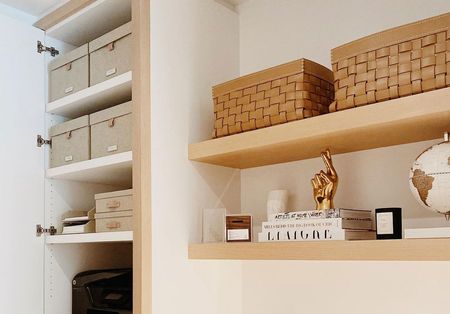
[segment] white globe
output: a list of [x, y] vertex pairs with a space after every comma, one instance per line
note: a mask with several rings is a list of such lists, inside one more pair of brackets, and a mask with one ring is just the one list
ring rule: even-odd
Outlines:
[[417, 157], [410, 171], [409, 180], [411, 190], [416, 199], [427, 209], [443, 214], [450, 215], [450, 142], [444, 141], [443, 143], [437, 144], [429, 148]]

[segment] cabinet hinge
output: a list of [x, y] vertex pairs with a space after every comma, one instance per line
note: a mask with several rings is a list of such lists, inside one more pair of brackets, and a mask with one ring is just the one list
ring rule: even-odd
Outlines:
[[59, 54], [59, 51], [54, 47], [48, 47], [43, 45], [41, 41], [37, 41], [37, 52], [39, 53], [46, 52], [50, 52], [51, 56], [54, 57]]
[[46, 234], [55, 235], [57, 230], [56, 229], [54, 226], [50, 226], [50, 228], [43, 228], [42, 225], [38, 224], [37, 226], [36, 224], [36, 236], [39, 237], [43, 235], [41, 234]]
[[37, 135], [37, 147], [42, 147], [44, 145], [50, 145], [50, 147], [52, 143], [51, 139], [49, 140], [44, 139], [41, 135]]

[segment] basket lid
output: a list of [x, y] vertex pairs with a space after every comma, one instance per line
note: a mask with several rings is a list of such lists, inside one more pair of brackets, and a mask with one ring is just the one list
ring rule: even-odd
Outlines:
[[88, 44], [79, 47], [69, 52], [57, 57], [50, 62], [47, 68], [51, 71], [61, 67], [67, 64], [83, 57], [87, 55], [88, 53]]
[[52, 137], [59, 135], [85, 127], [89, 127], [89, 117], [90, 116], [87, 115], [80, 117], [54, 126], [50, 128], [49, 132], [49, 136]]
[[215, 86], [213, 86], [213, 97], [225, 94], [232, 91], [249, 87], [262, 83], [302, 72], [315, 75], [316, 76], [331, 83], [333, 82], [333, 72], [329, 69], [313, 61], [304, 58], [276, 66], [257, 72], [246, 75]]
[[441, 30], [449, 29], [450, 25], [450, 12], [437, 16], [425, 19], [389, 29], [361, 38], [337, 47], [331, 50], [331, 60], [333, 64], [341, 59], [345, 59], [356, 55], [403, 42], [419, 38]]
[[131, 22], [129, 22], [96, 39], [90, 42], [89, 43], [89, 53], [91, 53], [105, 46], [126, 36], [132, 32], [132, 26]]

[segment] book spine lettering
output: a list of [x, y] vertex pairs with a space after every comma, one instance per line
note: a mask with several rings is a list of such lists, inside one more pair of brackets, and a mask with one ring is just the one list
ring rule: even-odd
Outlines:
[[288, 229], [268, 231], [264, 231], [258, 234], [258, 238], [259, 242], [266, 242], [289, 241], [307, 241], [330, 240], [345, 240], [345, 230], [336, 228], [312, 228], [298, 229], [292, 228], [294, 229]]
[[262, 223], [262, 231], [268, 231], [276, 229], [290, 229], [313, 228], [342, 228], [342, 218], [329, 218], [327, 219], [315, 219], [293, 220], [271, 221]]

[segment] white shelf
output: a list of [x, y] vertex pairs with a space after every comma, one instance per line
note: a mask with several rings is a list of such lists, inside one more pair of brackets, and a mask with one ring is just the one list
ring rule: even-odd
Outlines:
[[47, 178], [96, 183], [106, 184], [118, 186], [130, 187], [132, 183], [132, 151], [94, 159], [80, 162], [58, 167], [47, 169]]
[[97, 0], [54, 26], [47, 30], [46, 34], [51, 37], [76, 46], [80, 46], [130, 21], [131, 21], [131, 0]]
[[46, 109], [48, 113], [55, 114], [70, 118], [76, 118], [88, 114], [131, 100], [132, 90], [132, 71], [128, 72], [88, 88], [62, 98], [52, 102], [48, 103]]
[[89, 243], [97, 243], [120, 242], [133, 242], [133, 231], [121, 231], [119, 232], [106, 232], [98, 233], [76, 234], [66, 234], [62, 235], [46, 236], [46, 244], [66, 244]]

